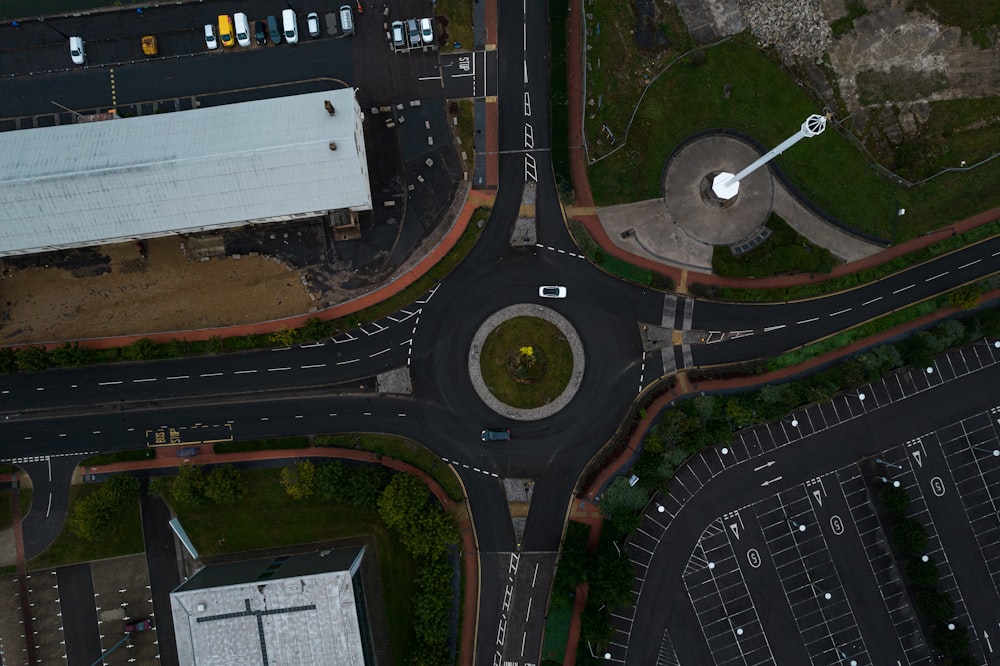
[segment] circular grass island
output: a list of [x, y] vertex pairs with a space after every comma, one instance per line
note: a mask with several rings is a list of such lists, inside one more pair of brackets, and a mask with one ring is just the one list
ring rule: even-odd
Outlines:
[[521, 409], [533, 409], [548, 404], [564, 393], [573, 375], [574, 362], [572, 349], [563, 333], [556, 325], [542, 318], [531, 316], [518, 316], [503, 321], [490, 332], [483, 343], [479, 361], [479, 366], [484, 383], [494, 397], [509, 406]]

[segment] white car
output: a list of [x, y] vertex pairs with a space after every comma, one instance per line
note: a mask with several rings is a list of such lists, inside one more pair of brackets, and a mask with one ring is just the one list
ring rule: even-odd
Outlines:
[[545, 298], [566, 298], [567, 290], [565, 286], [543, 286], [539, 288], [539, 296]]
[[420, 32], [423, 43], [429, 45], [434, 43], [434, 33], [431, 18], [422, 18], [420, 21]]
[[318, 37], [320, 34], [320, 25], [318, 13], [312, 12], [307, 15], [307, 24], [308, 32], [311, 37]]
[[85, 64], [86, 58], [84, 42], [82, 37], [76, 36], [69, 37], [69, 45], [72, 62], [77, 65], [81, 65]]
[[204, 29], [204, 33], [206, 45], [209, 50], [214, 50], [218, 48], [218, 42], [216, 37], [214, 24], [205, 24]]
[[282, 20], [283, 32], [285, 40], [288, 44], [296, 44], [298, 41], [297, 17], [294, 11], [290, 9], [284, 9], [282, 12]]
[[391, 25], [391, 32], [393, 45], [397, 48], [403, 48], [405, 45], [405, 37], [404, 22], [396, 20]]
[[250, 28], [248, 18], [245, 13], [235, 13], [234, 18], [235, 30], [237, 43], [242, 47], [249, 47], [251, 44]]

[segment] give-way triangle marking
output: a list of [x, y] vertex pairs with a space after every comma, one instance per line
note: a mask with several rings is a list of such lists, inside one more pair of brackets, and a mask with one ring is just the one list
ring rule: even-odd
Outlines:
[[922, 467], [922, 455], [921, 451], [917, 450], [915, 450], [911, 452], [912, 455], [915, 459], [918, 465], [918, 466]]
[[729, 524], [729, 526], [733, 533], [736, 538], [739, 539], [739, 534], [738, 523], [734, 522], [734, 523]]
[[812, 493], [816, 500], [819, 506], [822, 506], [822, 494], [821, 490], [817, 489], [812, 491]]

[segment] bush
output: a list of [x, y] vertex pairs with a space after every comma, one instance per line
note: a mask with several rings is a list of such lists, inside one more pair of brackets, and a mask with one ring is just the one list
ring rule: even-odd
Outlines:
[[205, 499], [205, 479], [202, 466], [186, 464], [179, 467], [177, 475], [170, 485], [171, 498], [179, 504], [195, 507], [202, 505]]
[[314, 493], [315, 467], [310, 460], [298, 460], [292, 466], [283, 468], [280, 474], [280, 483], [291, 498], [298, 500], [303, 500], [311, 497]]
[[50, 357], [45, 347], [27, 347], [17, 349], [15, 353], [17, 370], [21, 372], [39, 372], [50, 367]]
[[922, 590], [917, 593], [915, 601], [915, 607], [918, 613], [925, 619], [932, 622], [945, 622], [952, 618], [954, 613], [954, 603], [948, 594], [935, 590]]
[[949, 656], [961, 656], [968, 652], [969, 645], [969, 640], [967, 628], [956, 623], [954, 630], [948, 628], [947, 623], [942, 622], [932, 625], [931, 630], [930, 641], [934, 647]]
[[895, 525], [892, 531], [893, 540], [897, 546], [904, 555], [916, 557], [924, 553], [928, 542], [928, 535], [926, 530], [922, 524], [913, 519], [904, 519]]
[[98, 491], [74, 503], [68, 522], [69, 529], [77, 536], [91, 542], [101, 539], [105, 533], [121, 516], [124, 512], [138, 497], [140, 485], [135, 478], [127, 474], [115, 474], [103, 483]]
[[214, 503], [226, 505], [233, 505], [238, 503], [243, 497], [246, 491], [246, 485], [242, 475], [234, 469], [232, 465], [226, 464], [214, 468], [205, 479], [204, 488], [204, 495]]

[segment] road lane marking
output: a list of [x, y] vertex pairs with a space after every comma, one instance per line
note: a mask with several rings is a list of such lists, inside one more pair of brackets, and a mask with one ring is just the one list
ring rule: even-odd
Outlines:
[[782, 324], [783, 325], [778, 325], [764, 328], [764, 332], [770, 332], [776, 330], [782, 329], [786, 327], [786, 325]]
[[978, 259], [960, 266], [957, 268], [960, 270], [965, 268], [976, 264], [981, 262], [982, 260], [983, 259]]
[[234, 374], [250, 374], [255, 373], [258, 371], [256, 370], [242, 370], [240, 371], [235, 371]]
[[200, 377], [209, 377], [220, 376], [224, 373], [218, 372], [214, 373], [205, 373], [200, 375]]
[[848, 308], [832, 313], [828, 316], [836, 316], [851, 311], [852, 308]]
[[903, 288], [899, 289], [898, 289], [892, 292], [895, 295], [914, 287], [916, 285], [912, 284], [911, 284]]
[[880, 296], [875, 298], [868, 301], [863, 302], [861, 306], [865, 306], [883, 299], [882, 295]]
[[353, 360], [338, 362], [337, 365], [343, 365], [357, 362], [361, 359], [353, 359]]
[[945, 271], [934, 276], [926, 279], [925, 282], [929, 282], [944, 276], [948, 275], [949, 271]]
[[391, 351], [389, 350], [391, 349], [387, 348], [385, 349], [380, 351], [373, 354], [369, 355], [369, 358], [373, 358], [377, 356], [385, 353]]
[[292, 369], [289, 367], [279, 367], [277, 368], [270, 368], [269, 367], [268, 372], [281, 371], [287, 371]]
[[819, 320], [818, 316], [813, 318], [804, 320], [797, 322], [797, 324], [802, 324], [811, 323]]
[[135, 383], [152, 382], [154, 382], [158, 380], [155, 378], [144, 378], [142, 379], [136, 379], [132, 380], [134, 384]]
[[100, 382], [98, 386], [117, 385], [124, 383], [121, 381], [110, 381], [106, 382]]
[[326, 367], [326, 366], [325, 362], [324, 364], [319, 364], [305, 365], [301, 366], [301, 369], [307, 369], [322, 368]]

